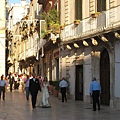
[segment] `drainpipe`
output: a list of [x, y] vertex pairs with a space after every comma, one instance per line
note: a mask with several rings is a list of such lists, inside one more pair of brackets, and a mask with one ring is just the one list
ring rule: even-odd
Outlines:
[[41, 61], [41, 68], [42, 68], [41, 72], [41, 76], [44, 77], [44, 46], [42, 46], [42, 50]]

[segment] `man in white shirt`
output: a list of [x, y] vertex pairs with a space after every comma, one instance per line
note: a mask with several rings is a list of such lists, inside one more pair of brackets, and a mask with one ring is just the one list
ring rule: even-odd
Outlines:
[[60, 81], [59, 86], [61, 90], [62, 98], [62, 102], [64, 102], [64, 99], [67, 103], [66, 93], [66, 89], [68, 86], [68, 84], [65, 80], [65, 78], [62, 78], [61, 83]]

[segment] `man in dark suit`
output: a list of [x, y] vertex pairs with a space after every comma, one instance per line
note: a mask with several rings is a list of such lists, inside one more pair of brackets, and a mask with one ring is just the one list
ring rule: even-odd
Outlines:
[[36, 101], [38, 92], [40, 89], [39, 81], [35, 76], [34, 74], [32, 78], [30, 78], [29, 85], [29, 91], [31, 94], [32, 101], [32, 105], [33, 109], [36, 108], [35, 104], [36, 106]]
[[10, 88], [11, 93], [12, 91], [13, 84], [15, 80], [13, 74], [10, 74], [9, 80]]

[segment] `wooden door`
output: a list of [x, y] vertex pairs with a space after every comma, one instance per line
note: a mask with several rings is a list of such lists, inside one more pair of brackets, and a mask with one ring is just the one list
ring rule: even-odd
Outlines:
[[108, 53], [106, 49], [105, 48], [101, 54], [100, 63], [100, 81], [102, 93], [101, 96], [101, 104], [105, 105], [109, 105], [110, 103], [110, 62]]
[[75, 100], [79, 100], [83, 101], [83, 65], [77, 65], [76, 68], [76, 74], [75, 87]]

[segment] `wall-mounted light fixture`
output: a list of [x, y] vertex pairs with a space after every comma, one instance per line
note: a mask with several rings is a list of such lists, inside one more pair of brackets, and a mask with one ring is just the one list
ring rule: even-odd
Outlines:
[[87, 43], [84, 39], [83, 44], [85, 46], [89, 46], [88, 41]]
[[74, 47], [77, 48], [79, 48], [79, 45], [76, 43], [74, 43]]
[[91, 38], [92, 42], [93, 45], [97, 46], [98, 44], [97, 40], [96, 40], [93, 38]]
[[120, 39], [120, 34], [117, 32], [114, 33], [116, 38]]
[[71, 50], [71, 48], [68, 44], [67, 47], [66, 45], [67, 49]]
[[102, 41], [107, 42], [108, 42], [108, 39], [102, 35], [101, 38]]

